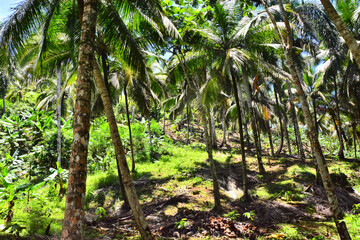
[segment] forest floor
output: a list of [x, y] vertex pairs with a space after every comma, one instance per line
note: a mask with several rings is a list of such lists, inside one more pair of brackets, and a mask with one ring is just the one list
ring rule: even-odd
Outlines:
[[[237, 151], [233, 150], [237, 143], [233, 141], [217, 151], [215, 155], [217, 172], [221, 188], [222, 202], [222, 213], [213, 211], [212, 187], [210, 169], [203, 146], [199, 143], [203, 142], [201, 135], [193, 136], [189, 145], [185, 145], [184, 137], [174, 128], [167, 131], [167, 136], [173, 139], [175, 145], [167, 146], [168, 156], [152, 163], [138, 163], [137, 168], [137, 175], [141, 176], [135, 183], [143, 205], [146, 217], [154, 234], [164, 239], [232, 238], [245, 239], [338, 239], [336, 228], [332, 222], [324, 188], [315, 181], [316, 177], [313, 161], [309, 159], [304, 161], [284, 154], [278, 157], [263, 156], [266, 172], [265, 176], [258, 174], [256, 160], [253, 154], [247, 154], [247, 159], [249, 170], [247, 175], [251, 200], [246, 202], [241, 200], [242, 193], [241, 158]], [[131, 213], [120, 208], [109, 207], [115, 203], [112, 198], [106, 199], [110, 191], [119, 191], [118, 184], [101, 189], [97, 190], [96, 194], [105, 196], [103, 206], [108, 206], [109, 216], [94, 221], [96, 204], [89, 209], [87, 216], [87, 230], [90, 235], [88, 239], [138, 239], [136, 228], [131, 218]], [[351, 214], [354, 204], [360, 203], [359, 186], [359, 172], [360, 162], [353, 160], [336, 161], [328, 159], [329, 166], [341, 207], [346, 213]], [[358, 229], [350, 224], [349, 228], [353, 235], [354, 239], [360, 239], [357, 233]], [[201, 129], [193, 129], [193, 133], [200, 132]]]
[[[251, 201], [242, 201], [241, 155], [234, 148], [239, 144], [234, 141], [215, 152], [216, 167], [220, 185], [222, 212], [213, 212], [212, 184], [209, 164], [200, 133], [192, 135], [190, 144], [184, 145], [184, 136], [175, 128], [169, 128], [166, 135], [174, 141], [164, 144], [162, 154], [158, 156], [158, 160], [138, 162], [136, 166], [135, 185], [148, 222], [153, 233], [160, 239], [198, 239], [203, 238], [212, 239], [216, 238], [223, 239], [339, 239], [331, 218], [324, 189], [315, 181], [316, 173], [312, 159], [301, 160], [284, 154], [278, 157], [271, 157], [264, 152], [263, 160], [266, 171], [264, 175], [258, 174], [256, 157], [249, 152], [246, 157], [249, 169], [247, 176]], [[90, 174], [88, 178], [86, 204], [86, 222], [84, 232], [85, 239], [140, 239], [130, 211], [122, 208], [122, 200], [114, 163], [108, 171]], [[351, 220], [354, 204], [360, 203], [360, 161], [327, 159], [341, 207], [347, 215], [346, 220], [353, 239], [359, 239], [359, 226]], [[35, 235], [23, 239], [58, 239], [61, 227], [61, 216], [43, 227], [50, 226], [49, 236]], [[106, 214], [101, 213], [100, 209], [104, 209]]]

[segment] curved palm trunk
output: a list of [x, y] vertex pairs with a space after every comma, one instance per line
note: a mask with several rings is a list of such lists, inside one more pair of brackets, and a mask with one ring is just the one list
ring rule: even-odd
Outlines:
[[264, 175], [265, 171], [262, 161], [261, 152], [261, 148], [259, 143], [259, 139], [257, 123], [256, 122], [254, 109], [252, 105], [252, 97], [249, 84], [248, 82], [248, 78], [246, 73], [246, 69], [245, 66], [242, 70], [243, 80], [244, 85], [246, 94], [247, 96], [247, 102], [250, 112], [251, 124], [253, 132], [254, 141], [256, 149], [256, 152], [258, 164], [259, 173]]
[[94, 58], [93, 52], [94, 52], [95, 31], [97, 14], [97, 6], [98, 0], [85, 0], [84, 5], [79, 55], [79, 63], [77, 81], [76, 101], [74, 119], [74, 124], [72, 150], [69, 167], [69, 176], [64, 220], [61, 239], [65, 240], [82, 239], [82, 228], [84, 213], [83, 207], [86, 189], [87, 163], [87, 158], [89, 138], [91, 103], [91, 80], [93, 76], [92, 71], [92, 62]]
[[334, 188], [319, 141], [314, 122], [311, 113], [309, 109], [309, 105], [304, 91], [298, 77], [294, 64], [294, 60], [292, 45], [293, 41], [291, 28], [285, 11], [282, 2], [282, 0], [278, 0], [278, 4], [284, 21], [287, 33], [287, 43], [286, 43], [278, 29], [275, 20], [270, 13], [266, 7], [266, 3], [263, 2], [267, 12], [281, 40], [287, 62], [293, 82], [297, 90], [301, 105], [303, 109], [305, 120], [306, 125], [309, 130], [309, 134], [308, 134], [321, 176], [322, 180], [327, 196], [329, 203], [330, 209], [332, 213], [339, 235], [342, 240], [350, 240], [351, 238], [348, 232], [344, 219], [344, 215], [340, 209], [337, 197]]
[[62, 80], [62, 76], [61, 65], [57, 67], [57, 97], [58, 101], [56, 110], [57, 114], [57, 152], [58, 156], [57, 157], [58, 167], [61, 168], [61, 126], [61, 112], [62, 100], [60, 97]]
[[126, 109], [127, 121], [129, 133], [130, 144], [132, 161], [132, 167], [131, 171], [134, 175], [135, 171], [135, 161], [134, 156], [133, 143], [132, 138], [131, 125], [130, 121], [129, 114], [128, 100], [126, 86], [124, 89], [125, 101]]
[[294, 130], [296, 139], [298, 154], [299, 154], [301, 159], [305, 160], [305, 156], [302, 143], [299, 127], [297, 117], [293, 100], [293, 95], [291, 91], [290, 83], [287, 80], [286, 82], [287, 88], [289, 96], [290, 104], [290, 113], [291, 113], [294, 126]]
[[321, 2], [337, 29], [345, 41], [355, 60], [359, 68], [360, 68], [360, 49], [356, 40], [353, 34], [348, 28], [339, 15], [336, 11], [332, 4], [329, 0], [321, 0]]
[[239, 128], [240, 138], [241, 147], [242, 165], [242, 181], [243, 187], [244, 197], [247, 201], [249, 198], [248, 188], [247, 181], [247, 167], [246, 163], [245, 146], [244, 136], [243, 132], [242, 115], [241, 109], [239, 101], [239, 95], [238, 93], [240, 89], [238, 89], [238, 85], [236, 83], [234, 70], [235, 69], [231, 68], [231, 73], [233, 89], [235, 97], [236, 106], [238, 117]]
[[280, 154], [281, 152], [283, 147], [284, 137], [283, 128], [282, 119], [282, 115], [280, 111], [280, 108], [277, 92], [275, 84], [273, 87], [274, 87], [274, 92], [276, 103], [277, 108], [278, 108], [279, 113], [279, 117], [280, 133], [281, 138], [280, 141], [280, 145], [278, 149], [275, 154], [275, 156], [281, 155]]
[[128, 200], [135, 220], [139, 231], [143, 239], [147, 240], [150, 239], [154, 239], [154, 238], [146, 221], [144, 214], [140, 205], [138, 199], [134, 185], [132, 181], [129, 169], [127, 164], [124, 150], [121, 139], [119, 134], [117, 125], [111, 102], [111, 100], [105, 84], [102, 78], [99, 67], [94, 59], [93, 65], [94, 67], [94, 72], [96, 83], [98, 89], [104, 105], [105, 111], [110, 128], [110, 131], [113, 144], [115, 148], [116, 157], [120, 171], [126, 194]]

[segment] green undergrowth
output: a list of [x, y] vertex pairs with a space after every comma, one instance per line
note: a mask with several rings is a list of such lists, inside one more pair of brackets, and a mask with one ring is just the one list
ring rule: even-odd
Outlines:
[[[165, 215], [174, 216], [182, 209], [186, 209], [198, 211], [208, 211], [214, 208], [212, 194], [212, 183], [210, 175], [210, 165], [202, 145], [180, 146], [169, 141], [162, 144], [164, 154], [153, 160], [136, 162], [136, 171], [133, 179], [138, 182], [145, 181], [145, 185], [137, 184], [137, 190], [141, 203], [145, 204], [155, 201], [169, 198], [183, 194], [189, 197], [188, 201], [172, 206], [168, 206], [163, 210]], [[264, 164], [268, 174], [263, 176], [257, 174], [256, 156], [247, 156], [249, 168], [257, 178], [258, 184], [250, 189], [251, 194], [265, 200], [273, 200], [280, 201], [290, 204], [304, 203], [304, 188], [315, 179], [315, 171], [310, 160], [303, 163], [293, 159], [281, 159], [264, 157]], [[24, 228], [19, 235], [26, 236], [37, 234], [44, 235], [51, 222], [49, 234], [54, 235], [60, 235], [65, 203], [65, 197], [61, 201], [58, 196], [58, 187], [54, 184], [49, 184], [30, 193], [30, 202], [26, 193], [20, 196], [14, 207], [14, 213], [13, 224], [17, 224]], [[86, 211], [95, 215], [96, 211], [103, 208], [107, 214], [115, 211], [122, 206], [123, 200], [119, 187], [116, 163], [112, 157], [107, 164], [106, 170], [98, 170], [88, 174], [85, 207]], [[298, 222], [290, 224], [281, 224], [270, 234], [281, 239], [336, 239], [336, 229], [332, 223], [322, 222]], [[355, 189], [359, 187], [359, 179], [354, 170], [354, 162], [330, 161], [329, 168], [331, 173], [343, 173], [347, 176], [350, 183]], [[218, 151], [213, 153], [219, 170], [231, 164], [240, 164], [241, 158], [237, 151], [225, 152]], [[360, 224], [358, 209], [354, 214], [346, 216], [346, 221], [352, 236], [356, 239]], [[7, 207], [4, 202], [1, 207], [4, 215]], [[228, 200], [225, 196], [222, 201], [223, 206], [227, 205]], [[128, 156], [128, 163], [131, 167], [131, 162]], [[94, 232], [94, 236], [98, 233]]]

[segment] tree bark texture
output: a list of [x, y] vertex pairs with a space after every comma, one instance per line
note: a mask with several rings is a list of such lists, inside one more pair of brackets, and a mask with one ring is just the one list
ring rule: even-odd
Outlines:
[[110, 97], [100, 71], [100, 69], [96, 61], [94, 59], [94, 73], [97, 86], [104, 105], [105, 111], [110, 128], [110, 132], [113, 144], [115, 148], [116, 158], [118, 162], [120, 169], [123, 184], [125, 189], [126, 195], [130, 205], [136, 224], [143, 240], [155, 239], [154, 238], [146, 221], [141, 207], [139, 203], [135, 188], [131, 178], [130, 172], [127, 164], [126, 159], [125, 153], [119, 133]]
[[84, 5], [80, 43], [78, 75], [76, 83], [77, 85], [74, 121], [73, 140], [69, 168], [69, 173], [67, 194], [64, 219], [61, 239], [65, 240], [82, 239], [82, 227], [84, 215], [84, 200], [86, 189], [87, 163], [87, 158], [89, 137], [91, 106], [91, 80], [93, 76], [92, 69], [93, 71], [92, 62], [94, 57], [95, 35], [97, 12], [97, 0], [85, 0]]

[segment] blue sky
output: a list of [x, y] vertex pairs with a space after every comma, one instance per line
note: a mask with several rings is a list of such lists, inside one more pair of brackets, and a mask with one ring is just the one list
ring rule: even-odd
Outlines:
[[11, 13], [10, 8], [16, 6], [17, 3], [21, 1], [19, 0], [1, 0], [0, 7], [0, 21], [1, 21], [5, 18]]

